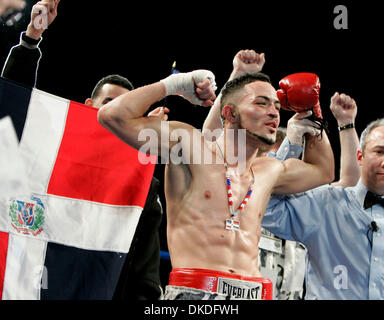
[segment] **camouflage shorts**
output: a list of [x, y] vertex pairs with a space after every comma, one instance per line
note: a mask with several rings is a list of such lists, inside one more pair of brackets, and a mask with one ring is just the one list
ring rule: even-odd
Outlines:
[[219, 293], [214, 293], [202, 290], [191, 288], [186, 287], [170, 286], [166, 286], [164, 295], [161, 298], [161, 300], [227, 300], [228, 298], [227, 296]]

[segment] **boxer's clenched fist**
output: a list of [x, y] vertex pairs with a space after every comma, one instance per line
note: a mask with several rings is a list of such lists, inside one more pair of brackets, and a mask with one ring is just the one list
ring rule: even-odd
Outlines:
[[193, 104], [204, 106], [212, 106], [214, 101], [216, 98], [214, 91], [217, 89], [215, 81], [215, 76], [211, 71], [205, 70], [197, 70], [187, 73], [182, 73], [174, 74], [160, 81], [165, 85], [166, 95], [180, 95]]

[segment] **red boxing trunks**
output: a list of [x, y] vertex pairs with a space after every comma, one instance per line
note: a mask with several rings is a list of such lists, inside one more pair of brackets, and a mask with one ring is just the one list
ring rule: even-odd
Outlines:
[[235, 274], [212, 270], [189, 268], [174, 268], [169, 276], [169, 286], [192, 288], [212, 293], [217, 293], [228, 297], [231, 299], [273, 300], [273, 284], [269, 279], [257, 277], [247, 277]]

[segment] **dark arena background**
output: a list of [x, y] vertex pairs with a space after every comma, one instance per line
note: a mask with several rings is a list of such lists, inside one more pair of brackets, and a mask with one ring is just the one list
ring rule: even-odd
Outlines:
[[[240, 49], [253, 49], [259, 53], [265, 52], [266, 61], [263, 71], [270, 76], [276, 89], [281, 78], [295, 72], [314, 72], [320, 77], [321, 84], [320, 99], [324, 117], [329, 122], [330, 138], [336, 158], [336, 179], [339, 175], [339, 142], [337, 124], [329, 108], [330, 98], [336, 91], [347, 94], [356, 100], [358, 107], [356, 125], [358, 134], [371, 121], [383, 116], [381, 96], [381, 82], [376, 80], [382, 71], [382, 51], [380, 47], [382, 25], [377, 6], [371, 2], [344, 1], [340, 2], [326, 1], [219, 1], [180, 1], [176, 2], [160, 1], [113, 1], [103, 2], [87, 0], [61, 0], [57, 18], [44, 34], [40, 47], [43, 54], [38, 73], [37, 88], [62, 97], [80, 102], [89, 97], [96, 82], [105, 75], [117, 73], [126, 77], [137, 87], [157, 81], [169, 75], [175, 60], [179, 71], [191, 71], [197, 69], [207, 69], [213, 71], [219, 89], [224, 85], [232, 70], [232, 59]], [[185, 121], [200, 129], [209, 110], [191, 105], [178, 97], [171, 97], [161, 102], [170, 109], [169, 120]], [[23, 18], [13, 26], [0, 25], [0, 64], [4, 64], [10, 48], [18, 43], [20, 32], [25, 30], [30, 18], [29, 13], [35, 1], [28, 1]], [[344, 5], [348, 11], [347, 29], [339, 29], [334, 26], [338, 13], [333, 12], [337, 5]], [[161, 182], [160, 193], [164, 211], [166, 212], [163, 189], [163, 177], [164, 165], [157, 165], [155, 175]], [[161, 259], [161, 278], [165, 285], [171, 267], [168, 259]], [[161, 231], [161, 250], [166, 252], [166, 217], [164, 213]], [[293, 114], [283, 110], [281, 114], [283, 127]]]

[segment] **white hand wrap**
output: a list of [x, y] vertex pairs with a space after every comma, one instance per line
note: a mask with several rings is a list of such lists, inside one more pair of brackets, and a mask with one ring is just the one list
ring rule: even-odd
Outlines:
[[195, 92], [195, 84], [204, 80], [209, 79], [211, 86], [214, 91], [217, 89], [215, 81], [215, 76], [211, 71], [205, 70], [197, 70], [187, 73], [182, 73], [174, 74], [160, 81], [165, 84], [166, 91], [166, 95], [179, 95], [181, 96], [193, 104], [202, 105], [204, 101], [198, 98]]
[[303, 139], [305, 134], [307, 133], [313, 136], [318, 136], [316, 135], [322, 134], [321, 133], [320, 129], [316, 128], [316, 124], [312, 121], [307, 119], [298, 119], [292, 118], [288, 121], [287, 132], [287, 136], [291, 144], [294, 144], [302, 146], [303, 144]]

